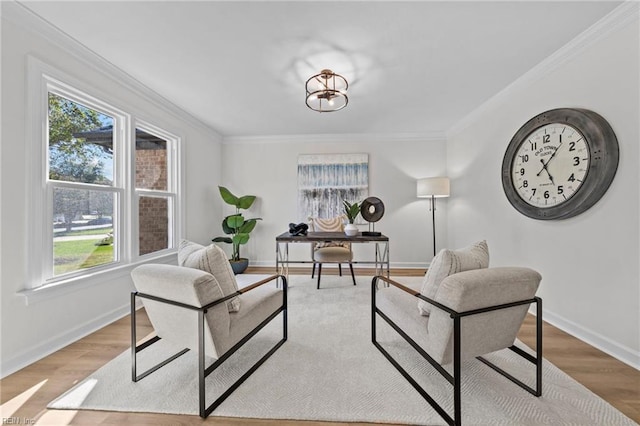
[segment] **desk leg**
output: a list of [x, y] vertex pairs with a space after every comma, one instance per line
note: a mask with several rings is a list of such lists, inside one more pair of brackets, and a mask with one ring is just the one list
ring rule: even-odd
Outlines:
[[285, 271], [285, 275], [288, 282], [289, 280], [289, 242], [285, 243], [285, 266], [286, 270]]
[[379, 267], [380, 252], [379, 245], [379, 244], [377, 241], [375, 244], [375, 270], [374, 274], [375, 276], [380, 275], [381, 264]]
[[375, 242], [375, 275], [385, 275], [385, 265], [386, 267], [386, 274], [389, 278], [389, 259], [388, 255], [389, 249], [388, 242], [383, 243], [385, 244], [384, 249], [381, 249], [379, 242]]
[[386, 254], [387, 272], [387, 278], [390, 278], [390, 259], [389, 246], [389, 242], [387, 241], [385, 245], [386, 250]]
[[281, 243], [276, 242], [276, 274], [284, 275], [288, 281], [289, 277], [289, 257], [288, 242], [283, 243], [284, 245], [284, 250], [281, 249]]
[[[389, 243], [387, 240], [382, 251], [380, 247], [380, 243], [376, 242], [375, 245], [375, 275], [385, 275], [385, 265], [386, 267], [386, 274], [387, 278], [390, 278], [390, 264], [389, 247]], [[384, 286], [389, 286], [386, 282]]]

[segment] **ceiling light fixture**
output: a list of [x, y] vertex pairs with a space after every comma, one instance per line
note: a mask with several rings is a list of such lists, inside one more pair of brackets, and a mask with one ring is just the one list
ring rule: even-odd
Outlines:
[[324, 69], [320, 73], [313, 76], [307, 80], [305, 85], [306, 91], [306, 104], [310, 109], [320, 112], [330, 112], [337, 111], [344, 108], [348, 103], [348, 97], [346, 93], [348, 86], [346, 79], [340, 75], [328, 69]]

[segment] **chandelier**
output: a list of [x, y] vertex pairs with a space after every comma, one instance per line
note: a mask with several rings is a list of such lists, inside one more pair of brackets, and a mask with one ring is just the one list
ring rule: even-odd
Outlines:
[[320, 73], [313, 76], [307, 80], [305, 85], [306, 91], [306, 104], [310, 109], [320, 112], [330, 112], [337, 111], [344, 108], [348, 103], [348, 98], [346, 92], [348, 88], [348, 84], [345, 78], [328, 69], [324, 69]]

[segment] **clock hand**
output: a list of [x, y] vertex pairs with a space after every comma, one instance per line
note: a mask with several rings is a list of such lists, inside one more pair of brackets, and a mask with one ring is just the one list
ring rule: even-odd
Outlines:
[[548, 169], [548, 165], [550, 162], [556, 155], [563, 142], [561, 141], [554, 151], [553, 153], [547, 161], [547, 162], [542, 164], [544, 164], [544, 169], [546, 170], [553, 185], [555, 186], [555, 182], [554, 182], [553, 178]]
[[546, 167], [544, 168], [547, 170], [547, 175], [548, 173], [549, 178], [554, 186], [555, 186], [555, 184], [554, 180], [552, 176], [549, 172], [548, 169], [546, 169]]
[[539, 176], [542, 172], [543, 170], [547, 172], [549, 178], [554, 186], [555, 186], [555, 184], [554, 180], [547, 167], [548, 161], [545, 163], [543, 159], [540, 159], [540, 163], [541, 162], [543, 166], [541, 170], [538, 172], [536, 176]]
[[[542, 167], [538, 173], [535, 175], [539, 177], [543, 170], [546, 170], [546, 165], [543, 159], [540, 159], [541, 164], [542, 162]], [[548, 174], [548, 171], [547, 172]]]
[[[549, 163], [555, 156], [561, 146], [563, 142], [560, 142], [560, 143], [555, 149], [551, 156], [549, 158], [546, 163], [543, 162], [545, 170]], [[547, 171], [548, 173], [548, 170]]]
[[543, 168], [538, 172], [536, 176], [538, 176], [543, 172], [541, 171], [546, 170], [548, 175], [549, 175], [551, 181], [555, 184], [552, 177], [549, 172], [547, 166], [549, 163], [555, 156], [563, 142], [559, 142], [561, 143], [556, 147], [554, 151], [547, 161], [546, 160], [546, 164], [543, 159], [540, 159], [540, 161], [543, 165]]

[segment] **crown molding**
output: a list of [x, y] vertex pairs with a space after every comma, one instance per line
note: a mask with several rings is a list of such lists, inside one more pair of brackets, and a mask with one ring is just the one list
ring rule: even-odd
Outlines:
[[20, 26], [27, 30], [44, 38], [59, 46], [76, 59], [98, 73], [102, 74], [118, 85], [122, 86], [167, 113], [209, 134], [217, 140], [222, 142], [222, 135], [217, 131], [177, 106], [130, 75], [61, 30], [28, 8], [28, 6], [17, 1], [0, 1], [0, 14], [1, 18]]
[[222, 142], [224, 144], [254, 144], [277, 143], [343, 143], [347, 142], [354, 143], [382, 143], [405, 142], [441, 142], [446, 141], [446, 134], [443, 132], [434, 132], [430, 133], [384, 134], [322, 134], [274, 135], [250, 136], [233, 136], [225, 137]]
[[635, 0], [627, 0], [548, 57], [503, 89], [455, 124], [445, 132], [448, 140], [452, 138], [477, 121], [487, 112], [504, 103], [514, 92], [527, 87], [556, 71], [561, 66], [573, 59], [601, 40], [633, 23], [637, 23], [639, 18], [640, 3]]

